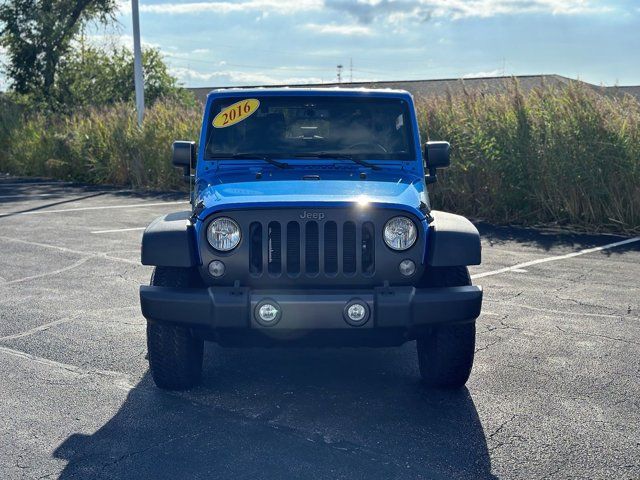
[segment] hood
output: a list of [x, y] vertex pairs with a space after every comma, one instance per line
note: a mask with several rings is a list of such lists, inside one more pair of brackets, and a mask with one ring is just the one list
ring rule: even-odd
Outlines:
[[367, 203], [387, 207], [401, 208], [415, 212], [419, 209], [421, 201], [427, 203], [421, 178], [401, 171], [389, 172], [368, 172], [363, 180], [359, 171], [341, 172], [334, 171], [302, 172], [293, 170], [268, 173], [257, 179], [254, 172], [246, 171], [242, 174], [218, 175], [209, 183], [200, 180], [196, 186], [196, 203], [202, 202], [204, 209], [200, 218], [219, 210], [230, 209], [287, 206], [342, 206], [355, 203]]

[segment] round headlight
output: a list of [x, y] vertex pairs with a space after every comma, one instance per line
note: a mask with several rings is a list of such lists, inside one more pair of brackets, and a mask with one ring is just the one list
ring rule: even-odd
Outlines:
[[217, 250], [224, 252], [232, 250], [240, 243], [241, 235], [240, 229], [237, 223], [229, 218], [221, 217], [212, 221], [209, 225], [207, 231], [207, 238], [212, 247]]
[[384, 228], [383, 235], [385, 243], [392, 249], [401, 251], [410, 248], [415, 242], [417, 238], [417, 229], [414, 223], [409, 218], [400, 216], [391, 219], [387, 222]]

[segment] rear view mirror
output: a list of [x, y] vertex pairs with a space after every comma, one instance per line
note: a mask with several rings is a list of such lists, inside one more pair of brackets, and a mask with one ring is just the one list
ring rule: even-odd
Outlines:
[[186, 176], [190, 175], [190, 170], [196, 168], [196, 144], [192, 141], [176, 141], [173, 143], [172, 154], [172, 163], [174, 166], [183, 168]]
[[424, 155], [427, 167], [429, 170], [448, 167], [450, 164], [450, 144], [445, 141], [429, 141], [431, 142], [426, 142], [424, 150]]
[[450, 164], [450, 144], [445, 141], [430, 141], [425, 143], [424, 150], [424, 158], [428, 174], [425, 178], [427, 184], [433, 183], [437, 181], [436, 170], [438, 168], [447, 168]]

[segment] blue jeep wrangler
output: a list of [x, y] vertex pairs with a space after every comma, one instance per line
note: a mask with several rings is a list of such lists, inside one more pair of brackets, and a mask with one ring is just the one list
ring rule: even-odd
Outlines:
[[407, 92], [390, 90], [261, 88], [215, 90], [208, 95], [199, 143], [178, 140], [173, 146], [173, 165], [181, 167], [194, 184], [190, 211], [171, 213], [152, 221], [142, 238], [142, 264], [155, 266], [150, 285], [140, 287], [141, 309], [148, 322], [147, 330], [149, 365], [156, 385], [166, 389], [185, 389], [196, 385], [201, 379], [204, 340], [227, 346], [309, 345], [334, 346], [396, 346], [416, 339], [420, 372], [425, 384], [436, 387], [462, 387], [469, 377], [474, 357], [475, 321], [481, 311], [482, 289], [471, 284], [467, 266], [481, 263], [479, 231], [464, 217], [431, 209], [426, 186], [436, 180], [436, 169], [450, 165], [448, 142], [427, 142], [422, 151], [413, 99]]

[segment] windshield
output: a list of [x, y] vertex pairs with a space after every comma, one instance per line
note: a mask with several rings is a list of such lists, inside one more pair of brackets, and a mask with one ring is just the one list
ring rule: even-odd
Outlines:
[[415, 160], [413, 147], [408, 103], [399, 99], [346, 97], [274, 96], [250, 96], [252, 97], [220, 99], [213, 104], [208, 122], [205, 159], [232, 158], [250, 158], [251, 154], [272, 158], [345, 158], [383, 160]]

